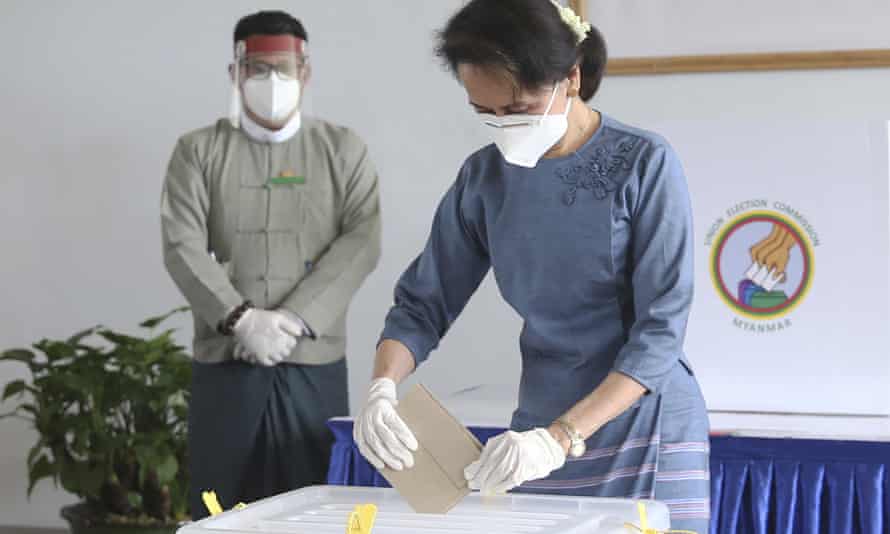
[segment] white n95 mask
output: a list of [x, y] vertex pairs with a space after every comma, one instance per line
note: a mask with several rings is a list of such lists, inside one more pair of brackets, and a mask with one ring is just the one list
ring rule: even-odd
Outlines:
[[248, 78], [243, 85], [243, 89], [245, 102], [250, 111], [265, 121], [276, 123], [281, 123], [288, 119], [297, 106], [299, 101], [301, 89], [300, 82], [296, 79], [292, 79], [280, 77], [277, 71], [273, 71], [264, 79], [258, 79]]
[[507, 162], [518, 166], [530, 168], [535, 167], [543, 155], [562, 139], [568, 128], [567, 116], [573, 99], [569, 99], [564, 113], [559, 115], [549, 115], [560, 83], [556, 83], [547, 107], [543, 115], [521, 114], [506, 115], [501, 117], [491, 114], [480, 114], [489, 134]]

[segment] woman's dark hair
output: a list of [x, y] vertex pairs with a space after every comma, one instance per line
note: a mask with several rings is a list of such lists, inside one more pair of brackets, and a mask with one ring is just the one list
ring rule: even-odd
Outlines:
[[234, 43], [253, 35], [276, 35], [289, 34], [308, 42], [308, 35], [300, 21], [284, 11], [260, 11], [253, 14], [245, 16], [238, 21], [234, 31]]
[[579, 64], [582, 78], [580, 96], [584, 101], [591, 99], [597, 91], [604, 73], [607, 56], [606, 45], [602, 35], [593, 27], [579, 45], [576, 34], [561, 18], [558, 9], [548, 0], [472, 0], [451, 18], [443, 30], [438, 33], [436, 53], [456, 75], [459, 64], [468, 64], [506, 70], [523, 89], [537, 89], [566, 78], [574, 65]]

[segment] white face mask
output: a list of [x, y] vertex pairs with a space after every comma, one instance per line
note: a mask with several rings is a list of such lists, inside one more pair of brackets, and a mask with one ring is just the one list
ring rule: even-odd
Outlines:
[[567, 116], [572, 102], [570, 98], [563, 115], [549, 115], [560, 83], [556, 84], [547, 107], [543, 115], [516, 114], [499, 117], [492, 114], [480, 114], [489, 134], [507, 162], [516, 165], [529, 168], [535, 167], [543, 155], [562, 139], [568, 128]]
[[301, 89], [300, 82], [296, 79], [287, 79], [279, 77], [279, 73], [272, 71], [266, 79], [247, 79], [243, 85], [244, 97], [247, 108], [260, 118], [271, 123], [282, 123], [289, 118], [298, 105]]

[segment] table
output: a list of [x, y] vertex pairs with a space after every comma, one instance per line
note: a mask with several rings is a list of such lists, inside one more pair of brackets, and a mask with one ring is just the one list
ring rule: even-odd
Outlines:
[[[714, 435], [711, 439], [711, 534], [878, 534], [890, 532], [890, 442], [813, 439], [783, 439]], [[328, 423], [335, 436], [328, 484], [385, 487], [388, 483], [361, 456], [352, 439], [352, 421], [347, 419], [335, 419]], [[493, 426], [469, 426], [470, 431], [483, 442], [505, 429]]]

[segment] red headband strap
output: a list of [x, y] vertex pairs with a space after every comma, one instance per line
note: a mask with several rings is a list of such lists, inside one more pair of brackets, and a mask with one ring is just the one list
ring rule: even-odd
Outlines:
[[299, 55], [303, 55], [304, 45], [304, 41], [292, 35], [286, 34], [281, 35], [255, 35], [247, 37], [245, 41], [246, 54], [257, 53], [294, 52]]

